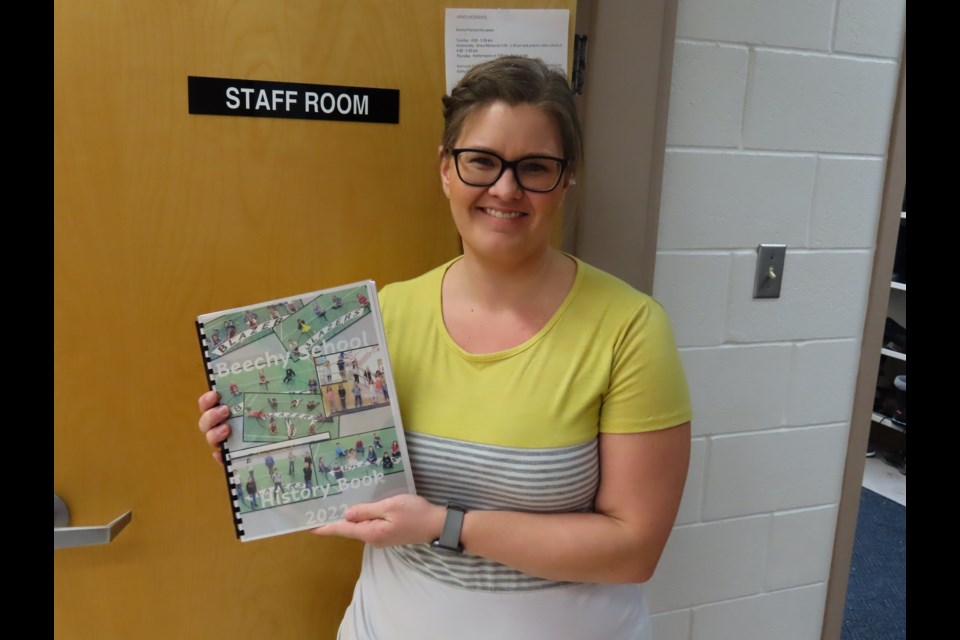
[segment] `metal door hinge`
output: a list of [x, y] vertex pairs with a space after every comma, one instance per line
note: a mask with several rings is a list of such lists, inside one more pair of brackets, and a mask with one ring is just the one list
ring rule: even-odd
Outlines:
[[586, 53], [587, 35], [575, 34], [574, 39], [573, 64], [573, 70], [571, 84], [574, 94], [582, 96], [586, 63]]

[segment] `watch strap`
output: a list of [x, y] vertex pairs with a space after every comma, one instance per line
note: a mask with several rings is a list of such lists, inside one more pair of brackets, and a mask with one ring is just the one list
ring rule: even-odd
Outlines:
[[460, 542], [460, 538], [464, 517], [466, 512], [466, 508], [460, 505], [452, 504], [448, 504], [444, 525], [440, 537], [432, 542], [432, 547], [439, 548], [459, 553], [463, 553], [463, 547]]

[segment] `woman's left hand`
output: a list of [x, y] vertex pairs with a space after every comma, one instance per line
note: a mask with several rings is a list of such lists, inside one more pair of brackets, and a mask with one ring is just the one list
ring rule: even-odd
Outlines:
[[445, 507], [433, 504], [416, 495], [402, 494], [373, 503], [357, 504], [346, 510], [343, 521], [326, 525], [312, 530], [314, 534], [322, 536], [337, 536], [360, 540], [377, 548], [390, 546], [431, 542], [439, 537], [445, 520]]

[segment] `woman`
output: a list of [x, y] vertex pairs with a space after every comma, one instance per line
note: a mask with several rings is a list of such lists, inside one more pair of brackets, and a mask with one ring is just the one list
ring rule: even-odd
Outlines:
[[[551, 247], [550, 234], [581, 156], [580, 132], [570, 89], [564, 77], [538, 61], [506, 56], [474, 67], [444, 100], [445, 127], [440, 152], [440, 180], [463, 244], [463, 255], [415, 279], [383, 288], [380, 300], [418, 496], [405, 495], [347, 509], [345, 521], [314, 530], [318, 535], [356, 538], [366, 542], [361, 575], [340, 628], [340, 638], [651, 638], [643, 585], [653, 573], [676, 518], [689, 460], [690, 408], [685, 379], [666, 315], [658, 303], [613, 277]], [[214, 446], [226, 436], [225, 411], [212, 408], [217, 398], [202, 396], [200, 428]]]

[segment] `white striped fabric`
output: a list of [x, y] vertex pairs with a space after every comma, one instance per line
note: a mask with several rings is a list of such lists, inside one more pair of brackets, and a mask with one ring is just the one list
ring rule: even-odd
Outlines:
[[[457, 503], [471, 510], [506, 510], [532, 512], [592, 512], [599, 481], [599, 465], [596, 439], [573, 446], [544, 449], [528, 449], [485, 445], [407, 432], [406, 439], [418, 494], [436, 504]], [[386, 549], [412, 569], [452, 586], [473, 590], [499, 592], [539, 590], [569, 584], [530, 576], [501, 564], [466, 553], [458, 555], [436, 550], [428, 545], [407, 545]]]

